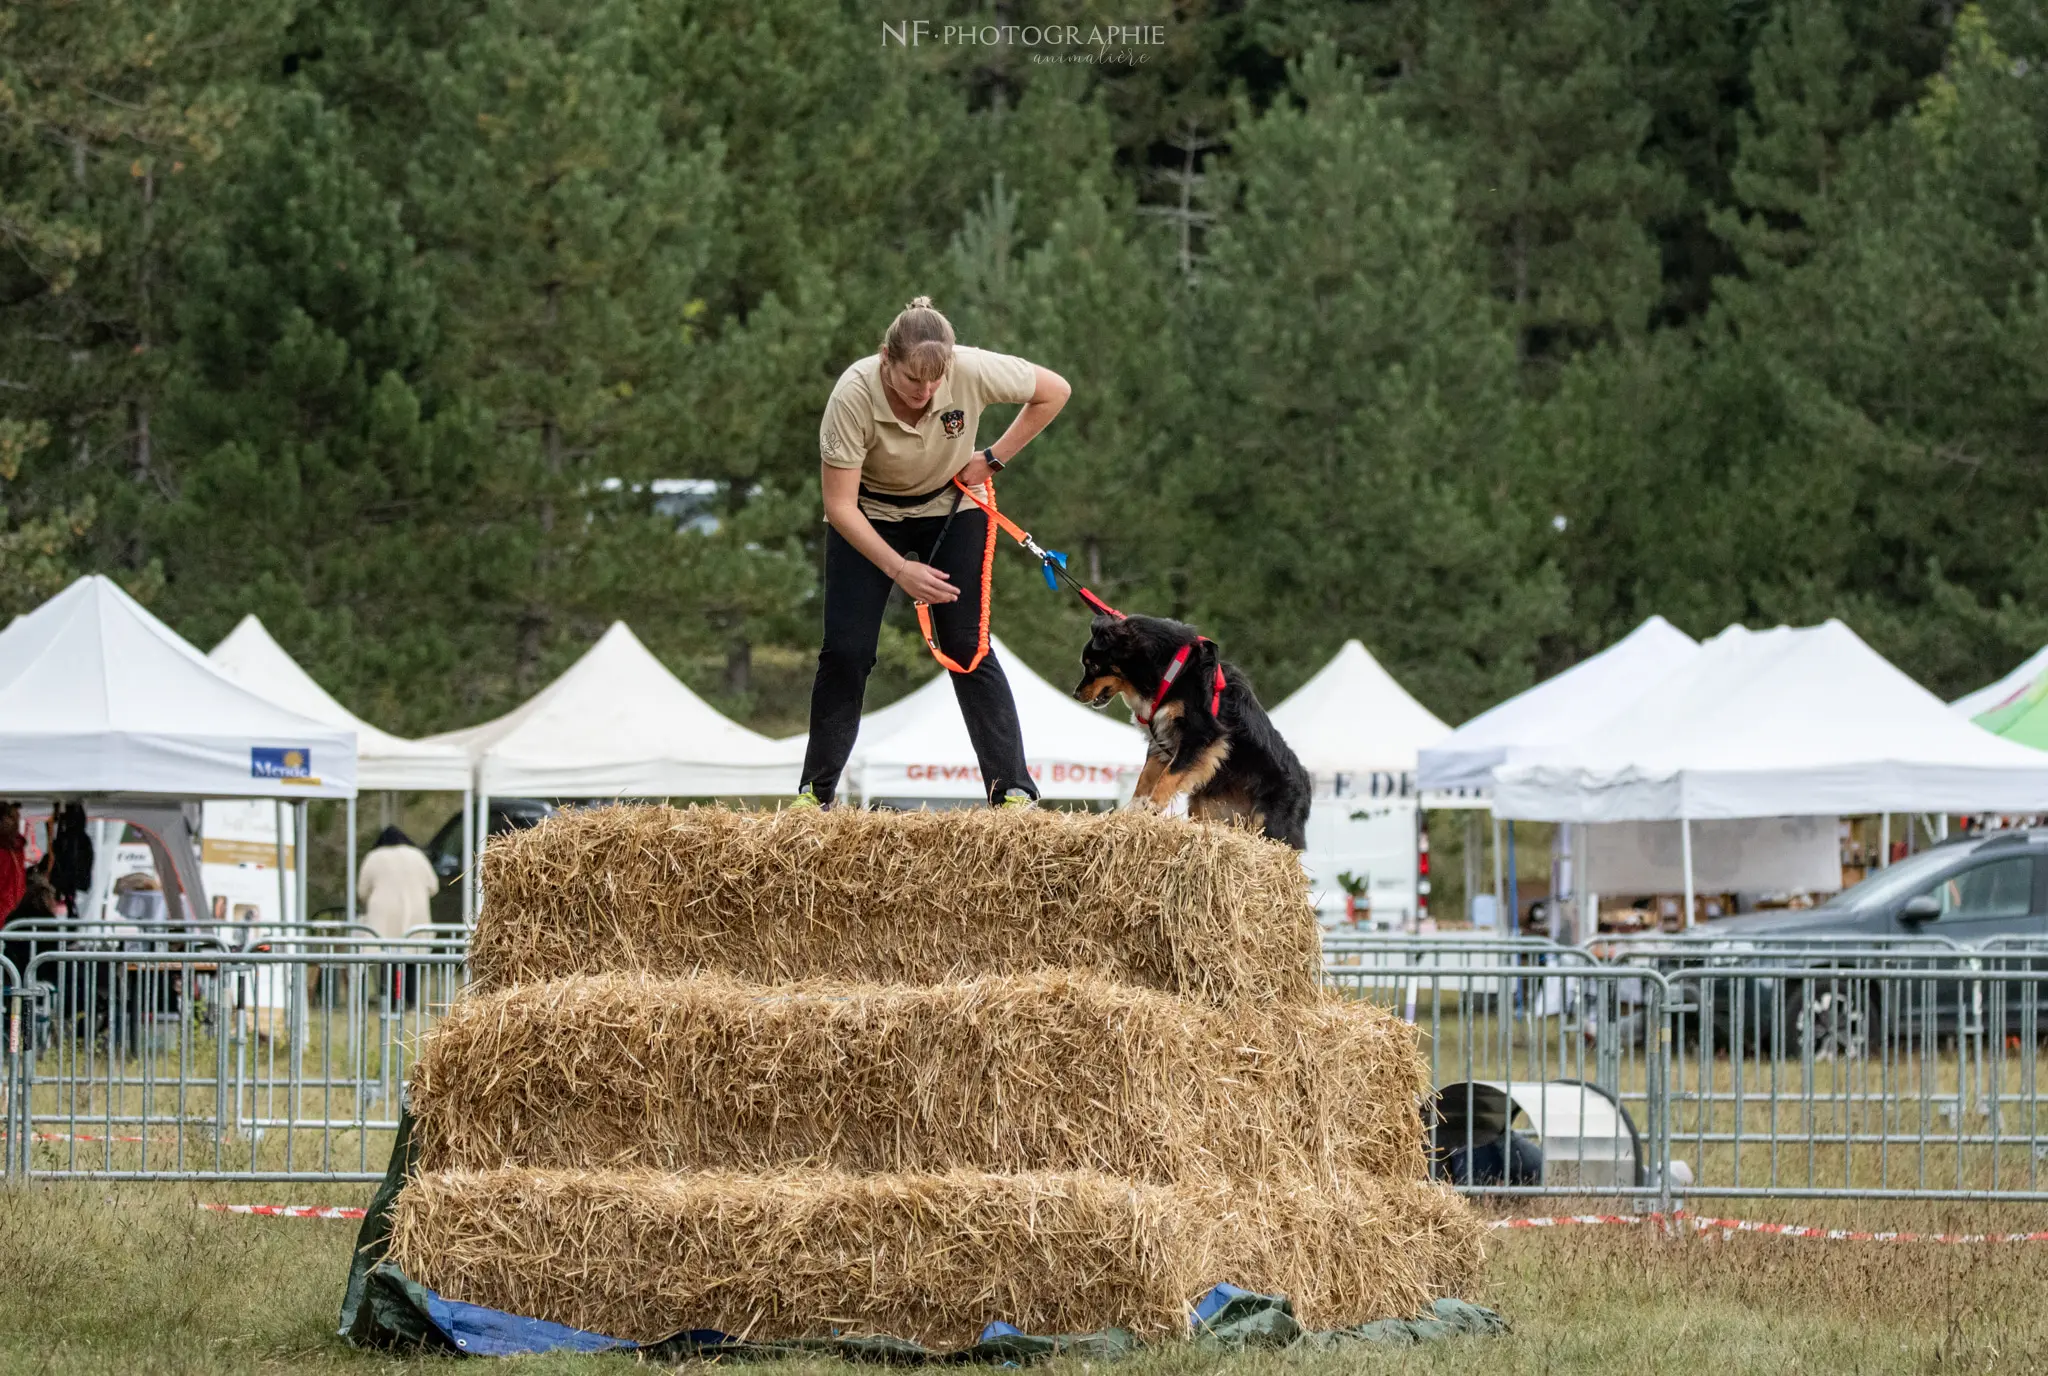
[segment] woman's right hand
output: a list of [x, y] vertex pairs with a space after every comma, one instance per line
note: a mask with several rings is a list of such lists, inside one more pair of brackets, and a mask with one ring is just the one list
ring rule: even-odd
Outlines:
[[913, 600], [935, 605], [945, 604], [957, 600], [959, 592], [945, 573], [921, 561], [905, 558], [893, 581]]

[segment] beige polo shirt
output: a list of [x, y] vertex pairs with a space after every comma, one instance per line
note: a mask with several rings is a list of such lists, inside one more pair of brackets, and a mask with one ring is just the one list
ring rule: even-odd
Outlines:
[[826, 406], [820, 430], [820, 452], [823, 463], [834, 468], [860, 468], [862, 484], [876, 491], [905, 496], [936, 492], [933, 500], [916, 507], [886, 505], [863, 497], [859, 508], [873, 521], [895, 521], [917, 516], [942, 515], [952, 508], [950, 481], [978, 453], [977, 428], [985, 405], [1028, 403], [1036, 389], [1036, 367], [1023, 358], [957, 345], [947, 370], [917, 426], [904, 425], [892, 411], [879, 375], [879, 355], [869, 354], [842, 372]]

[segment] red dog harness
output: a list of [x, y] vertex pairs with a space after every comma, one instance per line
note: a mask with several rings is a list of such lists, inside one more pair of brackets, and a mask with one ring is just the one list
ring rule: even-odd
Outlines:
[[[1199, 636], [1180, 648], [1164, 673], [1150, 705], [1142, 714], [1134, 712], [1134, 716], [1141, 727], [1148, 727], [1189, 660], [1195, 645], [1212, 643], [1205, 637]], [[1214, 671], [1210, 709], [1211, 717], [1218, 714], [1221, 696], [1225, 687], [1225, 679], [1219, 662]]]

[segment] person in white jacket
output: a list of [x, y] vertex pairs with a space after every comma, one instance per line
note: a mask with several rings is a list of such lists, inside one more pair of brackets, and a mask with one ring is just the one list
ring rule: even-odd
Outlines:
[[441, 883], [428, 857], [396, 826], [387, 826], [362, 862], [357, 882], [365, 921], [379, 936], [393, 940], [403, 937], [408, 929], [431, 921], [430, 902]]

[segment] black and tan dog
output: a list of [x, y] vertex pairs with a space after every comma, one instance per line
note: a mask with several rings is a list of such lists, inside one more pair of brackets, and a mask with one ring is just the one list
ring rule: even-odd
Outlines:
[[1097, 708], [1122, 695], [1148, 738], [1147, 759], [1137, 783], [1132, 805], [1163, 808], [1181, 793], [1189, 794], [1189, 815], [1202, 819], [1248, 818], [1269, 837], [1302, 850], [1312, 793], [1310, 776], [1271, 722], [1242, 672], [1221, 659], [1219, 648], [1187, 625], [1163, 618], [1098, 616], [1082, 657], [1083, 674], [1073, 696]]

